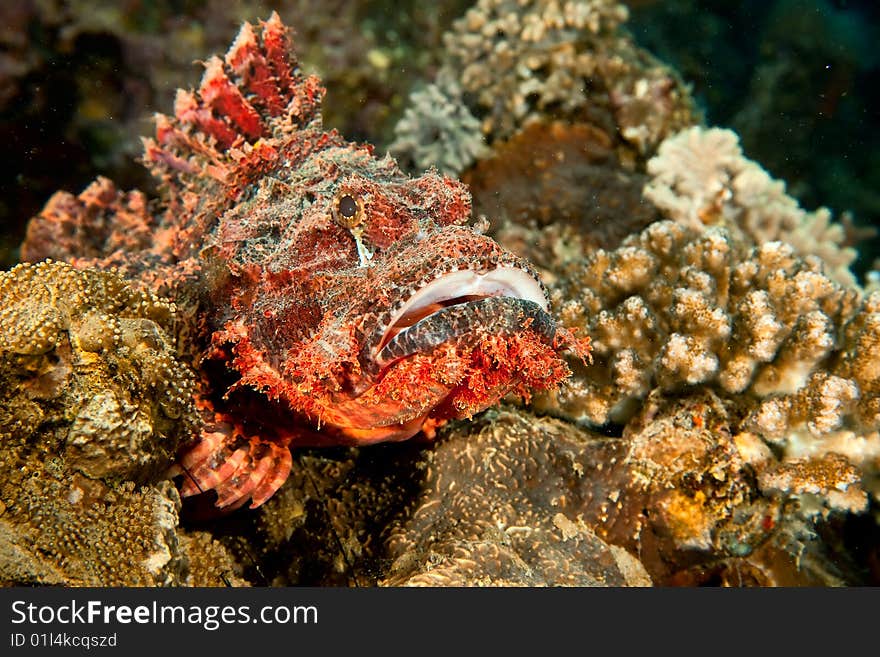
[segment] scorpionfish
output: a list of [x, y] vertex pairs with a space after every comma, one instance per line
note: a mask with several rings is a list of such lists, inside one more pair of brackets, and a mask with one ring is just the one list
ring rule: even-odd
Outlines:
[[467, 418], [513, 393], [528, 397], [530, 390], [555, 387], [570, 374], [561, 351], [589, 357], [589, 338], [576, 338], [549, 314], [547, 294], [532, 267], [472, 226], [470, 194], [463, 184], [431, 170], [417, 178], [405, 175], [390, 156], [378, 157], [370, 145], [353, 143], [321, 125], [320, 106], [325, 92], [318, 77], [300, 72], [289, 30], [275, 13], [259, 26], [245, 23], [225, 56], [208, 59], [198, 91], [177, 91], [173, 116], [156, 114], [156, 137], [144, 140], [144, 162], [159, 182], [159, 199], [149, 200], [139, 191], [122, 192], [102, 177], [77, 197], [59, 191], [30, 223], [22, 252], [23, 260], [62, 259], [80, 267], [113, 268], [135, 285], [172, 298], [182, 310], [181, 335], [192, 350], [203, 380], [196, 398], [200, 423], [171, 472], [182, 477], [182, 496], [214, 490], [218, 507], [259, 506], [277, 491], [290, 473], [292, 445], [361, 444], [407, 439], [419, 433], [432, 438], [437, 427], [454, 418]]

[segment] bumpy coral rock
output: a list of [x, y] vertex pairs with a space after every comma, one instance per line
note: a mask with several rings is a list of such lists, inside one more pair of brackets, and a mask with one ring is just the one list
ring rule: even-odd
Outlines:
[[844, 284], [854, 284], [854, 279], [848, 267], [856, 258], [844, 225], [831, 222], [831, 214], [825, 207], [809, 213], [800, 208], [796, 200], [785, 193], [785, 183], [774, 179], [757, 163], [743, 156], [736, 133], [726, 129], [692, 127], [669, 138], [662, 143], [656, 156], [647, 163], [652, 179], [645, 188], [645, 196], [669, 217], [691, 228], [701, 230], [707, 226], [724, 226], [730, 230], [743, 232], [755, 244], [778, 240], [789, 243], [800, 256], [812, 254], [822, 258], [831, 277]]
[[[633, 43], [619, 27], [629, 17], [626, 7], [611, 0], [526, 0], [479, 0], [444, 37], [446, 56], [439, 75], [458, 78], [463, 92], [462, 98], [472, 114], [481, 120], [482, 129], [489, 142], [509, 138], [534, 119], [557, 119], [589, 122], [620, 136], [636, 154], [650, 154], [664, 137], [694, 122], [695, 115], [688, 92], [675, 74]], [[447, 103], [455, 103], [455, 98], [447, 96]], [[420, 117], [417, 105], [411, 110]]]
[[[797, 515], [798, 503], [790, 491], [763, 489], [755, 484], [755, 475], [781, 466], [771, 455], [759, 463], [734, 430], [736, 419], [723, 399], [706, 389], [684, 396], [654, 391], [645, 402], [640, 413], [625, 427], [618, 454], [593, 473], [595, 495], [583, 510], [585, 521], [594, 523], [602, 538], [637, 553], [656, 581], [671, 584], [697, 583], [711, 579], [727, 585], [771, 585], [842, 584], [849, 575], [837, 567], [825, 546]], [[852, 479], [842, 484], [856, 493], [859, 487]]]
[[42, 469], [32, 461], [21, 476], [15, 475], [0, 488], [0, 494], [8, 507], [0, 520], [0, 583], [11, 585], [118, 586], [205, 586], [246, 585], [245, 581], [236, 575], [237, 567], [223, 547], [204, 534], [184, 535], [178, 528], [179, 496], [170, 481], [135, 488], [131, 482], [115, 486], [64, 471], [58, 458]]
[[47, 432], [62, 441], [66, 465], [92, 478], [113, 477], [143, 481], [167, 468], [194, 415], [192, 404], [195, 380], [190, 369], [180, 362], [170, 332], [177, 311], [173, 303], [131, 289], [121, 278], [111, 272], [79, 271], [64, 263], [23, 264], [0, 274], [0, 389], [0, 422], [8, 458], [14, 458], [38, 433]]
[[181, 498], [168, 480], [155, 483], [170, 466], [178, 444], [187, 437], [196, 415], [192, 404], [194, 376], [180, 360], [170, 335], [177, 311], [174, 304], [133, 289], [114, 273], [75, 269], [65, 263], [23, 264], [0, 274], [0, 489], [0, 580], [8, 584], [115, 585], [221, 584], [220, 566], [210, 568], [204, 554], [213, 554], [215, 564], [223, 563], [230, 582], [243, 583], [232, 574], [233, 563], [219, 546], [213, 548], [196, 538], [181, 538], [176, 527]]
[[269, 585], [374, 586], [383, 575], [389, 562], [384, 546], [386, 528], [396, 516], [406, 512], [418, 490], [426, 446], [413, 443], [376, 445], [368, 449], [349, 448], [298, 450], [294, 455], [294, 466], [290, 477], [280, 492], [253, 513], [232, 515], [214, 523], [223, 544], [245, 567], [244, 574], [254, 584]]
[[854, 575], [837, 567], [822, 541], [787, 507], [799, 504], [794, 497], [780, 491], [762, 491], [730, 428], [732, 419], [719, 396], [707, 391], [684, 399], [654, 393], [620, 439], [607, 437], [509, 407], [486, 413], [479, 421], [450, 430], [421, 459], [421, 466], [413, 470], [418, 493], [387, 530], [385, 576], [379, 583], [398, 585], [562, 585], [632, 585], [716, 582], [735, 586], [754, 585], [841, 584]]

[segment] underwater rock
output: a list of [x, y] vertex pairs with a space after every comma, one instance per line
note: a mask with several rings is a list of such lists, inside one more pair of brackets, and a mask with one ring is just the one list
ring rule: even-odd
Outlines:
[[191, 370], [179, 361], [173, 337], [176, 308], [172, 302], [133, 289], [115, 273], [75, 269], [67, 264], [46, 261], [34, 264], [21, 264], [0, 275], [0, 425], [6, 467], [30, 454], [35, 443], [49, 452], [64, 456], [66, 467], [92, 478], [147, 481], [166, 469], [194, 419], [193, 405], [194, 377]]
[[[158, 259], [134, 264], [119, 253], [187, 242], [179, 235], [155, 235], [155, 206], [101, 178], [79, 195], [57, 194], [28, 239], [24, 257], [70, 259], [79, 267], [98, 257], [117, 272], [77, 271], [56, 262], [23, 267], [1, 275], [0, 337], [0, 468], [11, 476], [0, 484], [0, 581], [7, 584], [121, 585], [830, 585], [860, 583], [859, 575], [839, 553], [841, 523], [880, 500], [880, 295], [866, 296], [847, 277], [852, 238], [821, 211], [806, 213], [722, 131], [696, 129], [666, 140], [644, 175], [643, 166], [666, 134], [695, 121], [686, 90], [669, 71], [633, 47], [620, 27], [626, 13], [611, 1], [481, 2], [447, 37], [464, 82], [429, 87], [415, 101], [432, 116], [407, 115], [414, 138], [401, 152], [467, 172], [478, 210], [493, 219], [493, 235], [540, 266], [564, 320], [591, 333], [596, 347], [593, 364], [571, 361], [577, 376], [557, 396], [538, 396], [531, 412], [509, 406], [438, 428], [436, 443], [293, 451], [290, 479], [262, 508], [217, 518], [212, 498], [181, 507], [179, 495], [163, 477], [172, 454], [198, 420], [191, 401], [194, 378], [178, 352], [193, 353], [194, 324], [171, 304], [125, 285], [117, 275], [140, 275], [144, 289], [165, 289]], [[214, 141], [187, 160], [190, 127], [167, 123], [149, 155], [156, 170], [181, 173], [172, 194], [180, 217], [216, 196], [189, 192], [231, 185], [257, 207], [277, 190], [252, 184], [275, 155], [262, 141], [233, 150], [234, 165], [214, 159]], [[472, 81], [494, 72], [499, 73], [492, 107]], [[513, 55], [536, 65], [515, 81]], [[201, 188], [187, 165], [197, 165], [214, 177]], [[423, 152], [422, 133], [441, 142]], [[563, 45], [574, 32], [581, 34], [576, 46]], [[249, 255], [262, 254], [259, 234]], [[244, 233], [253, 216], [242, 210]], [[184, 266], [176, 283], [194, 273]]]

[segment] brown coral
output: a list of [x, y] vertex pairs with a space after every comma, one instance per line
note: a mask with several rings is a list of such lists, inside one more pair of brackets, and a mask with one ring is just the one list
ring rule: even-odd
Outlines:
[[[559, 270], [562, 261], [579, 257], [597, 247], [614, 248], [629, 234], [638, 230], [660, 217], [656, 209], [642, 199], [641, 190], [645, 183], [644, 175], [626, 170], [619, 161], [611, 136], [594, 126], [556, 121], [551, 123], [534, 122], [505, 142], [497, 144], [492, 156], [479, 162], [461, 177], [472, 191], [475, 213], [486, 215], [492, 221], [493, 237], [544, 268]], [[518, 236], [524, 233], [522, 244], [517, 248]]]
[[565, 424], [504, 410], [488, 412], [477, 424], [452, 431], [427, 457], [426, 468], [421, 477], [421, 492], [413, 511], [391, 529], [387, 548], [392, 561], [384, 585], [612, 585], [651, 585], [651, 579], [633, 552], [606, 543], [583, 517], [585, 495], [600, 483], [592, 483], [598, 460], [589, 438]]
[[59, 423], [66, 427], [62, 436], [67, 464], [91, 477], [116, 477], [143, 480], [165, 468], [187, 429], [186, 417], [192, 418], [193, 374], [178, 359], [175, 345], [168, 332], [174, 322], [175, 304], [132, 289], [120, 278], [111, 272], [79, 271], [63, 263], [22, 264], [0, 275], [0, 363], [0, 383], [3, 393], [0, 409], [6, 450], [27, 443], [33, 435]]
[[179, 549], [176, 531], [179, 498], [171, 483], [147, 484], [162, 476], [192, 421], [193, 374], [180, 362], [169, 334], [176, 310], [172, 303], [133, 290], [113, 272], [80, 271], [61, 263], [22, 264], [0, 275], [0, 467], [3, 473], [0, 492], [3, 507], [0, 554], [0, 580], [11, 583], [45, 583], [75, 585], [141, 584], [152, 585], [185, 582], [188, 556]]
[[608, 438], [550, 418], [539, 418], [512, 407], [488, 412], [477, 422], [448, 431], [413, 473], [420, 490], [414, 502], [388, 529], [387, 551], [392, 560], [381, 583], [416, 585], [518, 585], [694, 583], [710, 578], [730, 585], [839, 584], [849, 575], [836, 568], [821, 541], [785, 516], [786, 494], [776, 491], [764, 493], [755, 484], [754, 472], [729, 428], [732, 418], [720, 397], [708, 391], [684, 399], [655, 392], [621, 438]]

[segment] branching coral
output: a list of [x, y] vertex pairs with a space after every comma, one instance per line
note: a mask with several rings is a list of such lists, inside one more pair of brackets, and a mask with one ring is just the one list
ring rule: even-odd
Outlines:
[[[880, 471], [878, 443], [878, 347], [880, 343], [879, 296], [873, 295], [863, 302], [858, 290], [840, 285], [826, 274], [818, 257], [798, 258], [790, 245], [772, 241], [752, 248], [718, 226], [694, 229], [677, 222], [656, 222], [612, 252], [599, 250], [554, 291], [554, 300], [566, 321], [583, 327], [593, 337], [594, 361], [589, 365], [572, 363], [577, 375], [557, 396], [538, 399], [539, 407], [588, 423], [628, 422], [651, 391], [658, 390], [686, 396], [699, 387], [711, 387], [744, 418], [732, 430], [753, 435], [777, 452], [784, 466], [760, 480], [767, 490], [785, 490], [794, 496], [810, 490], [832, 509], [863, 510], [867, 500], [854, 478], [855, 469], [869, 480]], [[844, 455], [846, 468], [826, 459], [829, 453]], [[842, 499], [827, 481], [851, 491]], [[815, 462], [794, 466], [805, 458]]]
[[412, 93], [408, 107], [395, 128], [395, 139], [389, 146], [389, 150], [398, 160], [403, 167], [412, 170], [423, 170], [432, 166], [449, 175], [456, 175], [478, 160], [488, 155], [489, 150], [484, 141], [479, 122], [470, 112], [461, 97], [461, 88], [456, 80], [446, 79], [428, 85]]
[[788, 245], [775, 241], [750, 249], [736, 243], [724, 229], [714, 227], [698, 232], [673, 222], [656, 222], [612, 252], [600, 250], [553, 293], [560, 311], [567, 320], [586, 329], [593, 339], [595, 363], [584, 371], [584, 379], [566, 395], [581, 409], [575, 416], [595, 423], [626, 419], [630, 401], [642, 397], [655, 387], [671, 390], [690, 385], [714, 383], [727, 393], [753, 392], [762, 395], [799, 389], [818, 364], [836, 347], [835, 330], [851, 317], [858, 303], [858, 294], [837, 284], [824, 274], [818, 259], [799, 260]]
[[662, 142], [656, 156], [648, 162], [648, 171], [654, 178], [645, 186], [644, 195], [670, 218], [694, 229], [702, 229], [707, 226], [720, 225], [734, 232], [741, 231], [755, 244], [780, 240], [792, 245], [798, 255], [816, 255], [822, 258], [831, 277], [844, 284], [851, 284], [855, 281], [848, 268], [857, 255], [854, 249], [846, 245], [847, 237], [843, 225], [830, 222], [831, 214], [825, 207], [809, 213], [800, 208], [796, 200], [785, 193], [785, 183], [772, 179], [761, 166], [743, 155], [737, 134], [727, 129], [691, 127]]

